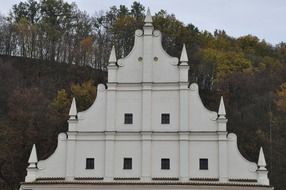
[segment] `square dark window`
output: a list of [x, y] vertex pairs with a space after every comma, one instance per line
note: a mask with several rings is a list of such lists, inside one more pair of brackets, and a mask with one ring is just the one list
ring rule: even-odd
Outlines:
[[123, 169], [130, 170], [132, 169], [132, 158], [124, 158]]
[[94, 158], [86, 158], [86, 169], [94, 169]]
[[162, 158], [161, 161], [161, 169], [164, 170], [169, 170], [170, 168], [170, 159], [166, 158]]
[[170, 124], [170, 114], [168, 113], [162, 113], [161, 116], [161, 124]]
[[199, 160], [200, 170], [208, 170], [208, 159], [204, 158], [202, 158]]
[[124, 124], [133, 124], [133, 114], [129, 113], [125, 113], [124, 118]]

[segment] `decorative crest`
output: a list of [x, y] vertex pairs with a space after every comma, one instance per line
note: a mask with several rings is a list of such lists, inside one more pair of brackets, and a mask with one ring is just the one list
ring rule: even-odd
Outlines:
[[152, 26], [152, 22], [153, 22], [149, 7], [148, 7], [146, 15], [144, 22], [145, 22], [145, 26]]
[[113, 45], [112, 48], [109, 59], [109, 65], [115, 65], [117, 61], [116, 55], [115, 48]]
[[28, 162], [29, 164], [28, 168], [36, 168], [37, 166], [36, 165], [38, 161], [36, 150], [36, 147], [34, 143], [33, 146], [31, 153], [30, 152], [30, 156]]
[[226, 114], [225, 107], [224, 103], [223, 96], [221, 96], [220, 105], [219, 106], [218, 115], [219, 119], [225, 119], [226, 117], [225, 118]]
[[75, 98], [73, 98], [69, 113], [70, 119], [71, 120], [76, 120], [77, 118], [77, 110]]
[[184, 43], [182, 50], [180, 60], [180, 65], [188, 65], [188, 57], [185, 45]]
[[264, 154], [263, 149], [261, 146], [259, 154], [258, 164], [260, 171], [262, 169], [266, 169], [265, 166], [266, 168], [266, 163]]

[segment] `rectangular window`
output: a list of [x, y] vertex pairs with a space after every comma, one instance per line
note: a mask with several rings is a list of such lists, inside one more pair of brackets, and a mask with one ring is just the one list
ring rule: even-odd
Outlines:
[[94, 169], [94, 158], [86, 158], [86, 169]]
[[132, 169], [132, 158], [124, 158], [123, 169], [130, 170]]
[[208, 170], [208, 159], [204, 158], [201, 158], [199, 161], [200, 170]]
[[162, 113], [161, 116], [161, 124], [170, 124], [170, 114], [168, 113]]
[[133, 124], [133, 114], [131, 113], [125, 113], [124, 118], [124, 124]]
[[170, 168], [170, 159], [168, 158], [162, 158], [161, 161], [161, 169], [164, 170], [169, 170]]

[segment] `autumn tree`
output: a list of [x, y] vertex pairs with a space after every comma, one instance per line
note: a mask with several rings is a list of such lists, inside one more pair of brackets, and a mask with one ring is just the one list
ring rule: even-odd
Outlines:
[[93, 81], [91, 80], [87, 81], [86, 81], [81, 84], [72, 84], [71, 87], [72, 94], [75, 98], [77, 103], [77, 106], [78, 110], [84, 110], [90, 107], [94, 101], [96, 96], [96, 86], [95, 86]]
[[276, 103], [278, 110], [286, 112], [286, 82], [282, 84], [277, 91], [277, 99]]

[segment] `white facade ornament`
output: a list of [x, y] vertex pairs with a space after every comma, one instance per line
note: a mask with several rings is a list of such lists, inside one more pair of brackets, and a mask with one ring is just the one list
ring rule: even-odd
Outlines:
[[221, 96], [220, 103], [219, 107], [218, 114], [219, 119], [225, 119], [226, 114], [225, 107], [224, 103], [223, 96]]
[[263, 150], [262, 146], [260, 149], [258, 161], [257, 175], [257, 179], [258, 183], [265, 185], [269, 185], [268, 172], [266, 168], [266, 163], [263, 151]]
[[185, 45], [184, 43], [183, 46], [180, 59], [181, 64], [179, 65], [188, 65], [188, 57]]
[[25, 182], [31, 182], [35, 181], [37, 177], [37, 173], [38, 169], [37, 166], [38, 160], [37, 156], [36, 147], [34, 143], [31, 151], [30, 156], [28, 161], [29, 165], [27, 168], [27, 174], [25, 178]]
[[265, 157], [264, 154], [262, 146], [260, 149], [258, 163], [259, 168], [264, 169], [265, 169], [266, 165]]
[[144, 21], [146, 26], [152, 26], [152, 21], [153, 23], [151, 12], [150, 14], [150, 10], [148, 7], [147, 11], [146, 16]]
[[76, 120], [77, 118], [77, 110], [75, 98], [74, 99], [73, 97], [72, 102], [69, 113], [70, 119], [71, 120]]
[[30, 156], [28, 161], [29, 165], [28, 168], [34, 168], [38, 167], [36, 165], [38, 161], [36, 149], [36, 147], [34, 143], [30, 154]]
[[[97, 87], [97, 96], [92, 106], [85, 111], [77, 112], [74, 99], [71, 107], [68, 131], [58, 135], [58, 145], [54, 153], [47, 159], [38, 161], [36, 168], [27, 168], [28, 173], [21, 189], [53, 190], [84, 189], [128, 189], [166, 189], [166, 183], [169, 190], [180, 189], [214, 189], [227, 190], [231, 189], [242, 190], [268, 190], [272, 189], [267, 182], [267, 170], [261, 167], [257, 170], [257, 164], [246, 160], [240, 153], [237, 146], [237, 138], [235, 134], [227, 132], [227, 122], [223, 99], [221, 99], [219, 111], [215, 112], [207, 109], [200, 98], [198, 85], [194, 83], [189, 86], [188, 77], [189, 66], [180, 66], [178, 58], [168, 55], [163, 48], [161, 42], [162, 34], [153, 28], [151, 15], [148, 9], [143, 29], [135, 32], [134, 48], [126, 57], [116, 60], [114, 47], [112, 50], [109, 62], [113, 63], [117, 62], [117, 67], [108, 65], [108, 82], [106, 86], [100, 83]], [[184, 45], [180, 61], [182, 65], [188, 61], [186, 50]]]
[[109, 59], [109, 66], [114, 65], [116, 64], [117, 60], [116, 55], [115, 48], [113, 45], [112, 48]]

